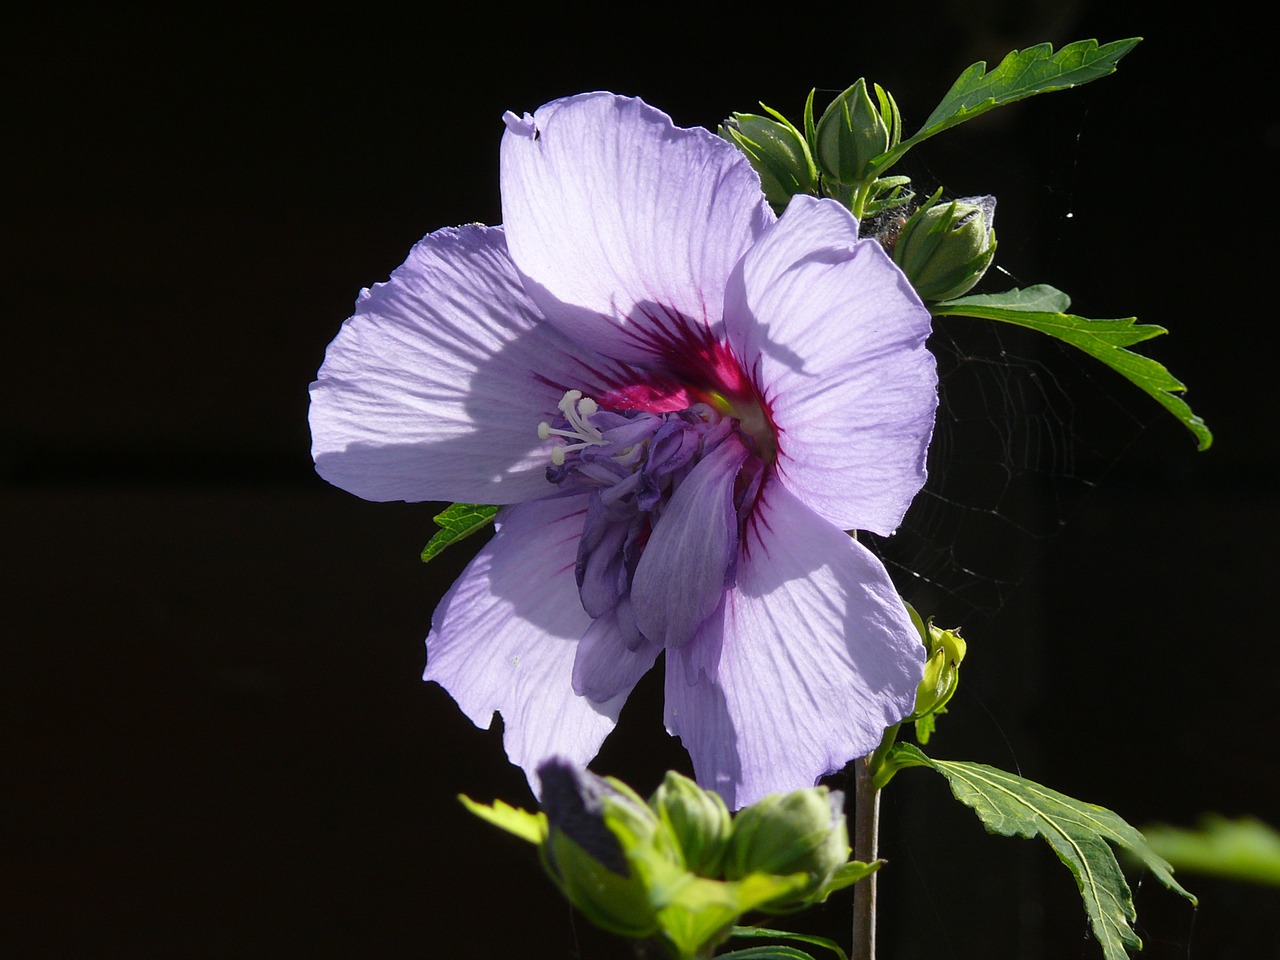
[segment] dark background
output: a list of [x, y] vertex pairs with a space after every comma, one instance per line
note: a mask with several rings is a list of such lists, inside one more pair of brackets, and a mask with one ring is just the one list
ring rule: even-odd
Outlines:
[[[1155, 3], [1009, 2], [770, 9], [767, 13], [549, 7], [512, 16], [480, 3], [447, 15], [359, 8], [345, 15], [74, 13], [12, 23], [4, 63], [3, 374], [0, 381], [0, 952], [12, 957], [625, 957], [626, 946], [575, 921], [525, 847], [466, 815], [454, 795], [532, 803], [521, 773], [505, 763], [498, 732], [473, 729], [442, 690], [419, 681], [430, 611], [470, 550], [423, 568], [417, 558], [437, 505], [367, 504], [322, 483], [310, 470], [306, 388], [360, 287], [384, 279], [421, 235], [441, 225], [500, 221], [496, 166], [501, 114], [595, 87], [642, 96], [684, 125], [708, 125], [761, 99], [795, 117], [810, 86], [832, 93], [864, 75], [892, 90], [913, 130], [965, 65], [1041, 41], [1146, 36], [1112, 78], [1002, 110], [914, 151], [907, 169], [920, 186], [999, 196], [1000, 263], [1019, 283], [1054, 282], [1089, 316], [1137, 315], [1172, 332], [1144, 346], [1191, 386], [1190, 400], [1218, 435], [1209, 453], [1120, 379], [1044, 346], [1005, 340], [1022, 359], [990, 364], [1002, 390], [1047, 382], [1079, 397], [1011, 420], [1002, 394], [969, 396], [958, 374], [943, 415], [976, 409], [979, 427], [1044, 441], [975, 458], [1018, 468], [992, 524], [967, 540], [981, 556], [941, 566], [921, 595], [966, 629], [965, 685], [930, 748], [937, 756], [989, 762], [1114, 809], [1133, 823], [1192, 823], [1204, 811], [1280, 820], [1276, 799], [1274, 601], [1280, 514], [1270, 349], [1276, 272], [1274, 199], [1280, 129], [1274, 98], [1251, 98], [1263, 75], [1257, 25], [1220, 3], [1184, 23]], [[1071, 878], [1042, 844], [987, 837], [934, 774], [907, 771], [885, 795], [882, 958], [1097, 958]], [[1140, 930], [1151, 958], [1277, 957], [1274, 892], [1186, 875], [1199, 911], [1134, 870]], [[685, 754], [660, 731], [659, 688], [652, 677], [638, 691], [596, 765], [648, 792]], [[797, 923], [847, 940], [848, 895]], [[958, 475], [939, 517], [983, 497]], [[993, 602], [965, 596], [960, 565], [976, 566]]]

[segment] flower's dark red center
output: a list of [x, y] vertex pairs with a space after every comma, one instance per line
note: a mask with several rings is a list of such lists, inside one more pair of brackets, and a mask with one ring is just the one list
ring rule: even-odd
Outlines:
[[773, 420], [768, 400], [727, 344], [713, 338], [688, 332], [678, 343], [671, 343], [663, 352], [662, 363], [638, 372], [634, 382], [611, 385], [612, 389], [596, 398], [603, 407], [619, 410], [638, 410], [653, 413], [669, 413], [687, 409], [698, 403], [707, 404], [722, 416], [734, 419], [741, 434], [767, 469], [771, 469], [777, 458], [779, 449], [778, 430]]

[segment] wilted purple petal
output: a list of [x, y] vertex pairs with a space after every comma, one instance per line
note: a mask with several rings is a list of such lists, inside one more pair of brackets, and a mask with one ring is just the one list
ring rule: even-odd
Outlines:
[[733, 500], [734, 484], [748, 451], [733, 436], [700, 461], [675, 492], [653, 532], [638, 565], [630, 593], [641, 633], [670, 647], [681, 647], [693, 637], [701, 623], [718, 607], [738, 553], [738, 521]]
[[577, 550], [576, 571], [580, 597], [585, 610], [591, 617], [600, 617], [613, 610], [628, 591], [629, 572], [626, 567], [623, 549], [632, 526], [627, 520], [610, 521], [607, 517], [607, 509], [600, 497], [592, 497]]
[[[593, 621], [578, 643], [572, 674], [573, 688], [577, 694], [598, 703], [607, 702], [620, 695], [625, 696], [652, 666], [663, 647], [635, 633], [633, 624], [619, 624], [619, 613], [625, 619], [628, 611], [625, 605], [622, 611], [613, 610]], [[628, 646], [627, 625], [636, 645]]]

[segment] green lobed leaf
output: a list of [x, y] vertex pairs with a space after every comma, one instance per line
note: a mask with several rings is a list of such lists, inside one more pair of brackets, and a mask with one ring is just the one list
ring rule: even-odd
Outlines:
[[481, 530], [492, 522], [499, 508], [497, 506], [460, 503], [454, 503], [432, 519], [441, 528], [430, 540], [422, 551], [421, 558], [424, 563], [431, 561], [447, 548]]
[[1212, 444], [1212, 434], [1204, 422], [1178, 394], [1187, 388], [1159, 362], [1124, 348], [1167, 332], [1165, 328], [1151, 324], [1138, 324], [1134, 318], [1096, 320], [1065, 313], [1071, 302], [1066, 294], [1046, 284], [994, 294], [975, 295], [933, 304], [930, 308], [934, 316], [958, 315], [1002, 321], [1037, 331], [1064, 341], [1106, 364], [1156, 400], [1192, 433], [1202, 451]]
[[1048, 42], [1019, 51], [1011, 51], [992, 71], [986, 71], [986, 61], [975, 62], [963, 72], [917, 132], [885, 153], [871, 165], [876, 172], [887, 169], [912, 147], [926, 139], [995, 108], [1038, 94], [1068, 89], [1111, 74], [1119, 60], [1134, 48], [1142, 38], [1129, 38], [1099, 46], [1096, 40], [1082, 40], [1068, 44], [1055, 53]]
[[1005, 836], [1042, 837], [1075, 877], [1091, 926], [1107, 960], [1126, 960], [1126, 949], [1141, 949], [1141, 942], [1130, 924], [1137, 918], [1130, 891], [1109, 843], [1124, 849], [1146, 866], [1163, 885], [1195, 903], [1195, 898], [1173, 879], [1171, 866], [1151, 850], [1140, 832], [1110, 810], [1074, 799], [1033, 782], [981, 763], [932, 760], [912, 744], [898, 744], [893, 748], [891, 761], [896, 767], [927, 766], [946, 777], [954, 796], [976, 813], [989, 832]]

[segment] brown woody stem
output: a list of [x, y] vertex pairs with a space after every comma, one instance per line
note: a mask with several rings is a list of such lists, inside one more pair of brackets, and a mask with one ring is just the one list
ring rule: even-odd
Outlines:
[[[875, 861], [878, 855], [878, 831], [880, 791], [875, 785], [868, 758], [861, 758], [855, 764], [855, 795], [853, 859], [868, 863]], [[854, 907], [853, 942], [850, 960], [874, 960], [876, 952], [876, 893], [877, 873], [872, 873], [854, 885]]]

